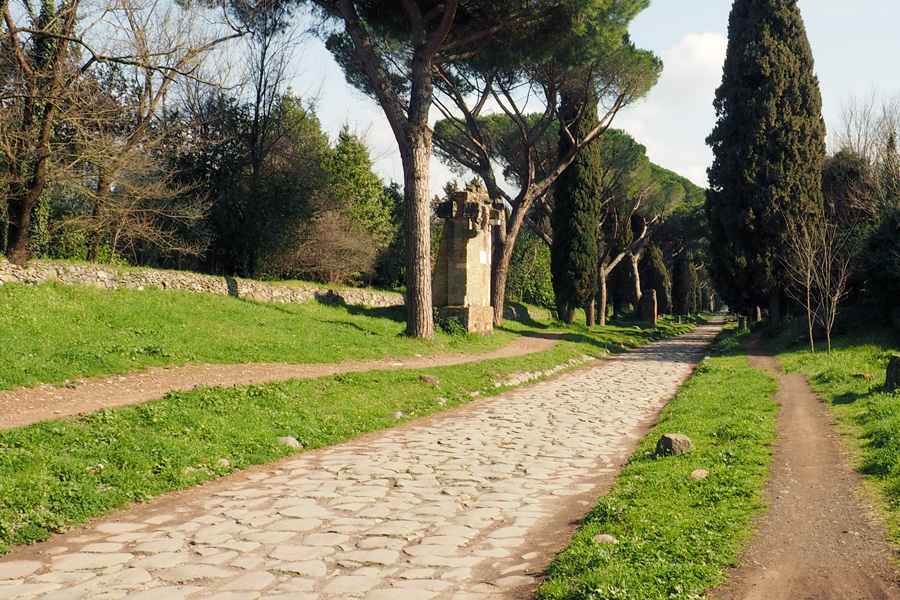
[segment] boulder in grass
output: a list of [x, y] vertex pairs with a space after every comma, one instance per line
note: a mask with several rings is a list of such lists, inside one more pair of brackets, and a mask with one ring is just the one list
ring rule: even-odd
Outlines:
[[667, 456], [673, 455], [676, 456], [691, 452], [694, 448], [692, 441], [688, 436], [676, 433], [674, 434], [664, 434], [659, 440], [656, 447], [656, 455]]
[[420, 375], [419, 379], [422, 382], [433, 387], [439, 388], [440, 386], [437, 377], [430, 375]]
[[615, 537], [611, 535], [605, 534], [599, 534], [592, 538], [594, 543], [599, 544], [610, 544], [614, 545], [619, 544], [619, 540]]
[[709, 476], [709, 472], [704, 469], [695, 469], [690, 475], [691, 479], [695, 481], [701, 481]]
[[295, 438], [291, 436], [283, 436], [277, 438], [277, 441], [282, 444], [286, 445], [292, 448], [298, 449], [302, 448], [302, 444]]

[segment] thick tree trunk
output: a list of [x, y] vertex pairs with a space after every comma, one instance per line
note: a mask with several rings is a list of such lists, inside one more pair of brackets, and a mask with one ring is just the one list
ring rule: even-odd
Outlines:
[[513, 251], [513, 244], [507, 243], [497, 234], [492, 242], [493, 250], [491, 280], [491, 301], [493, 312], [493, 327], [502, 327], [506, 289], [508, 280], [509, 269]]
[[587, 327], [591, 328], [595, 327], [596, 323], [596, 315], [595, 302], [592, 298], [585, 306], [586, 319], [586, 323]]
[[[513, 212], [509, 221], [505, 221], [500, 227], [506, 227], [505, 233], [502, 237], [498, 235], [493, 243], [494, 253], [492, 268], [491, 297], [494, 319], [494, 327], [500, 327], [503, 323], [503, 314], [505, 299], [505, 294], [510, 265], [517, 236], [524, 222], [524, 214], [528, 209], [521, 210], [521, 206], [530, 207], [534, 200], [526, 198], [520, 202], [520, 209]], [[562, 315], [558, 315], [562, 321]]]
[[404, 171], [405, 230], [407, 243], [406, 270], [406, 283], [407, 335], [416, 338], [434, 338], [434, 328], [432, 304], [431, 252], [429, 169], [431, 157], [431, 131], [427, 124], [411, 125], [407, 139], [408, 148], [401, 148]]
[[8, 258], [13, 264], [24, 266], [27, 261], [27, 245], [28, 237], [27, 233], [30, 226], [32, 205], [28, 204], [24, 197], [20, 196], [19, 198], [9, 199], [8, 204], [7, 251]]

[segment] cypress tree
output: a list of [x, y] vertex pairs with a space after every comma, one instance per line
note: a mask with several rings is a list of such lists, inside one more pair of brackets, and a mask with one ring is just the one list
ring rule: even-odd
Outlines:
[[821, 212], [821, 176], [825, 153], [825, 129], [821, 114], [821, 95], [813, 67], [813, 58], [796, 0], [735, 0], [729, 19], [729, 39], [722, 81], [714, 102], [718, 120], [707, 142], [713, 150], [714, 161], [708, 172], [710, 185], [707, 195], [706, 209], [711, 231], [711, 271], [718, 290], [733, 309], [746, 310], [769, 303], [773, 327], [777, 326], [781, 291], [785, 285], [784, 262], [788, 256], [785, 239], [787, 219], [803, 219]]
[[677, 315], [690, 315], [700, 312], [701, 302], [701, 291], [700, 284], [692, 253], [686, 252], [678, 257], [673, 268], [672, 289], [672, 295], [673, 313]]
[[[561, 321], [571, 323], [575, 308], [579, 306], [593, 307], [593, 298], [597, 289], [598, 255], [597, 242], [601, 191], [600, 144], [596, 141], [577, 154], [575, 160], [558, 179], [554, 188], [554, 207], [552, 218], [553, 243], [551, 249], [551, 273], [558, 315]], [[598, 123], [598, 102], [595, 96], [585, 102], [576, 94], [566, 94], [563, 98], [561, 116], [580, 137], [593, 129]], [[571, 146], [571, 141], [561, 134], [559, 145], [560, 155], [567, 153]], [[589, 327], [592, 312], [588, 310]]]
[[639, 264], [639, 269], [643, 290], [656, 290], [657, 298], [657, 308], [659, 314], [669, 313], [669, 294], [670, 280], [661, 249], [651, 242], [646, 248]]

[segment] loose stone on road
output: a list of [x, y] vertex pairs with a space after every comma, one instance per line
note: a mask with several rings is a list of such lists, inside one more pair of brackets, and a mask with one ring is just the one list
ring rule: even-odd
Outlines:
[[39, 545], [18, 549], [0, 560], [0, 599], [76, 600], [81, 598], [132, 599], [214, 598], [218, 600], [292, 599], [321, 600], [356, 598], [367, 600], [504, 600], [530, 597], [545, 566], [569, 540], [572, 525], [600, 496], [701, 357], [722, 325], [718, 323], [698, 327], [689, 334], [656, 343], [540, 383], [332, 447], [302, 454], [125, 511]]

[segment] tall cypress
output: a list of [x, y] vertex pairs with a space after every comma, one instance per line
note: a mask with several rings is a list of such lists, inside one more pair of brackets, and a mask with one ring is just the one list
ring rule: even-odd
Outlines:
[[741, 311], [768, 304], [774, 325], [778, 323], [780, 294], [785, 284], [784, 261], [788, 259], [785, 240], [787, 219], [803, 219], [821, 212], [821, 176], [825, 153], [825, 127], [821, 115], [821, 95], [813, 67], [813, 57], [796, 0], [735, 0], [729, 19], [729, 38], [722, 82], [714, 102], [718, 120], [707, 141], [713, 150], [714, 161], [708, 172], [710, 185], [707, 195], [706, 209], [711, 231], [711, 270], [717, 288], [730, 306]]
[[[554, 188], [554, 207], [552, 218], [553, 243], [551, 249], [551, 274], [559, 319], [570, 323], [576, 307], [590, 305], [597, 290], [598, 262], [598, 250], [597, 245], [601, 186], [600, 143], [596, 141], [577, 154], [573, 162], [558, 179]], [[598, 100], [592, 96], [586, 101], [577, 94], [568, 94], [563, 97], [561, 116], [567, 123], [571, 132], [581, 138], [598, 124]], [[560, 135], [560, 155], [566, 154], [571, 147], [571, 141]]]
[[664, 259], [661, 249], [651, 242], [645, 250], [639, 265], [639, 269], [643, 291], [650, 290], [656, 290], [657, 296], [657, 308], [659, 314], [669, 313], [669, 299], [670, 277], [665, 265]]

